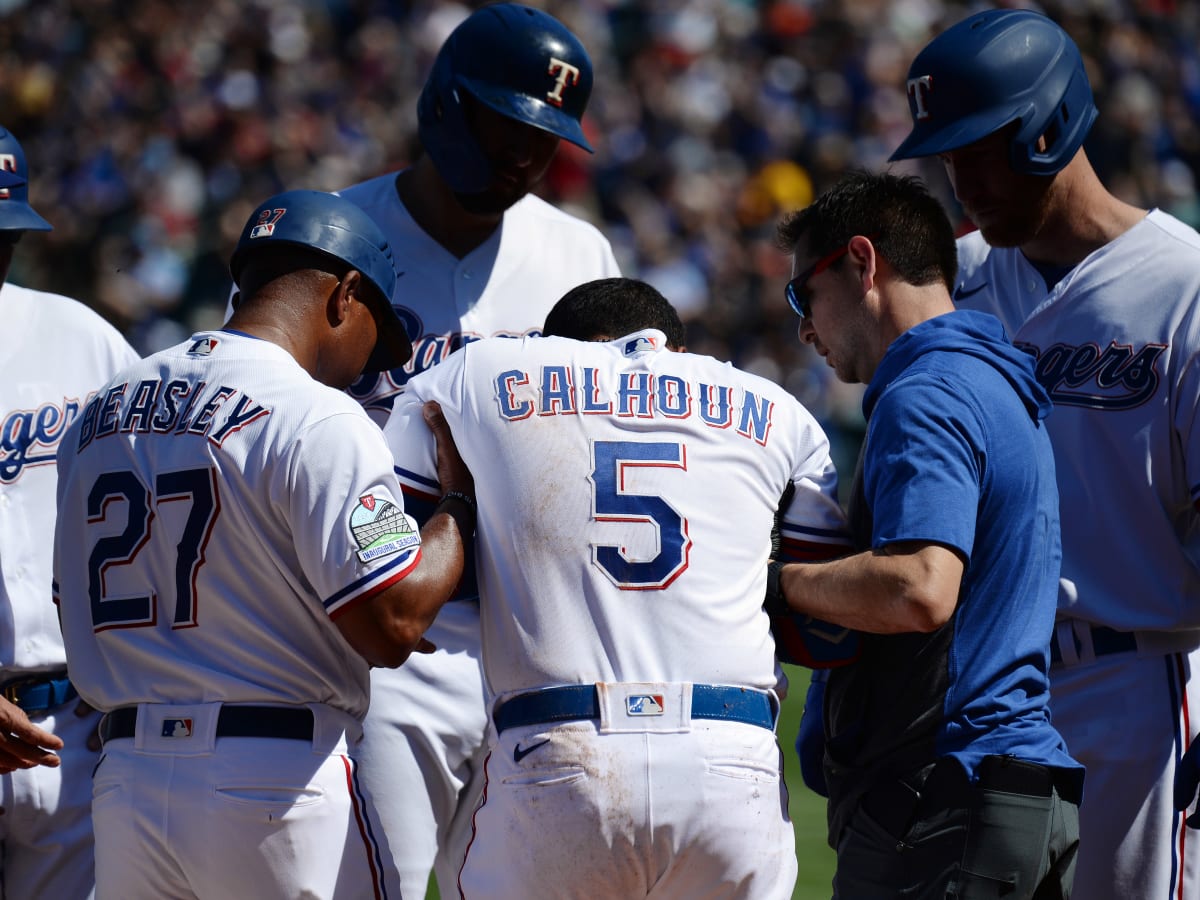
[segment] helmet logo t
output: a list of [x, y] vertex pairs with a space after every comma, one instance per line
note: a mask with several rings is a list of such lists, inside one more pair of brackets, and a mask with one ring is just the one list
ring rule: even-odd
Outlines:
[[[0, 154], [0, 170], [15, 173], [17, 172], [16, 158], [14, 154]], [[7, 199], [11, 196], [9, 188], [0, 189], [0, 199]]]
[[913, 97], [915, 105], [915, 119], [922, 120], [929, 118], [930, 114], [926, 106], [926, 99], [931, 90], [933, 77], [927, 75], [914, 78], [907, 79], [907, 93]]
[[548, 93], [546, 97], [547, 101], [557, 107], [561, 107], [563, 103], [563, 90], [569, 84], [573, 86], [578, 83], [580, 74], [579, 68], [562, 60], [551, 57], [548, 70], [549, 74], [557, 75], [554, 90]]

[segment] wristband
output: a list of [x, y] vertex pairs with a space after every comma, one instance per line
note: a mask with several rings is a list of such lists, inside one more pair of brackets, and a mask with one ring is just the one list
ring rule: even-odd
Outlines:
[[463, 492], [455, 490], [451, 490], [444, 493], [439, 501], [439, 505], [450, 499], [457, 499], [466, 505], [470, 512], [473, 520], [477, 519], [477, 505], [475, 499]]
[[773, 617], [791, 614], [791, 610], [783, 594], [780, 582], [780, 578], [783, 567], [782, 563], [773, 560], [768, 563], [767, 585], [763, 605], [768, 615]]

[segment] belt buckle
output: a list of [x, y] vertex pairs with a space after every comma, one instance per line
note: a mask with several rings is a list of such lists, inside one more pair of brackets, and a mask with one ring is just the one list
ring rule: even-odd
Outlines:
[[18, 677], [4, 683], [0, 690], [4, 698], [14, 705], [19, 705], [19, 698], [22, 691], [26, 688], [37, 682], [38, 678], [28, 677]]

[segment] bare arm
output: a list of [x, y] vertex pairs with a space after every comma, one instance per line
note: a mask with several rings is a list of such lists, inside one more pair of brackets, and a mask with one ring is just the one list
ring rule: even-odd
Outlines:
[[956, 552], [943, 545], [925, 542], [903, 542], [827, 562], [787, 564], [782, 569], [780, 583], [784, 597], [792, 610], [832, 623], [865, 632], [884, 634], [934, 631], [949, 620], [956, 607], [964, 569], [963, 559]]
[[[416, 568], [400, 581], [365, 602], [357, 604], [336, 619], [336, 624], [353, 647], [375, 667], [394, 667], [401, 665], [412, 652], [433, 649], [422, 637], [444, 603], [454, 592], [462, 576], [469, 539], [474, 529], [474, 508], [460, 499], [451, 497], [443, 500], [421, 530], [421, 559]], [[473, 479], [459, 453], [438, 403], [431, 401], [424, 405], [424, 419], [436, 437], [438, 477], [444, 492], [456, 491], [474, 499]]]
[[60, 766], [60, 758], [50, 750], [59, 750], [64, 746], [61, 739], [32, 724], [23, 710], [5, 699], [0, 698], [0, 774], [7, 774], [17, 769], [26, 769], [41, 765], [52, 767]]

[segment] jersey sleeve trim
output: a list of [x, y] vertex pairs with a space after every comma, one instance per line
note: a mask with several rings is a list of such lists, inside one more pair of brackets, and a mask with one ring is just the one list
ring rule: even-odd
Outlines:
[[332, 619], [352, 604], [375, 595], [406, 577], [419, 563], [421, 557], [420, 546], [398, 556], [337, 592], [322, 603]]
[[410, 487], [414, 489], [416, 493], [426, 492], [435, 495], [440, 494], [440, 485], [436, 479], [429, 478], [407, 469], [396, 465], [394, 470], [407, 494]]

